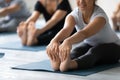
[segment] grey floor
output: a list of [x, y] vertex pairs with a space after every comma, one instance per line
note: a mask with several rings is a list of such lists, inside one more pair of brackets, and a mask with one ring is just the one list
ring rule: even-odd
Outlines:
[[[111, 69], [109, 70], [104, 71], [94, 74], [87, 76], [83, 77], [85, 76], [77, 76], [69, 75], [59, 74], [43, 72], [28, 71], [16, 70], [11, 69], [12, 66], [21, 65], [19, 64], [24, 64], [32, 62], [42, 61], [43, 60], [48, 59], [47, 55], [45, 53], [47, 52], [43, 51], [33, 52], [27, 51], [11, 50], [4, 49], [0, 49], [0, 52], [4, 52], [5, 54], [5, 56], [4, 57], [0, 59], [0, 80], [120, 80], [120, 67]], [[20, 40], [16, 34], [12, 34], [6, 35], [0, 34], [0, 44], [8, 42], [17, 41], [15, 40]]]

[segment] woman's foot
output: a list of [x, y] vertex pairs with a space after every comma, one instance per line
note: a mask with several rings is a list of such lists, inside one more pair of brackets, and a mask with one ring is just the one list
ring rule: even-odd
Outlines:
[[60, 59], [56, 59], [58, 60], [50, 60], [51, 64], [51, 67], [55, 70], [53, 71], [58, 71], [60, 67]]
[[78, 65], [77, 65], [76, 61], [71, 60], [70, 55], [65, 61], [61, 62], [60, 67], [60, 71], [63, 72], [68, 71], [70, 69], [76, 69]]
[[28, 26], [28, 30], [27, 35], [28, 35], [27, 40], [27, 46], [32, 46], [38, 43], [37, 39], [36, 38], [36, 34], [37, 28], [36, 30], [34, 22], [30, 22]]
[[17, 33], [21, 39], [23, 45], [26, 45], [27, 43], [27, 24], [25, 22], [21, 22], [18, 27], [17, 29]]

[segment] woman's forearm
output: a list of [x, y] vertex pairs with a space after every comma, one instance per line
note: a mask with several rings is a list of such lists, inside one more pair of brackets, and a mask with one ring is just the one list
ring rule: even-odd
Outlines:
[[55, 12], [55, 13], [50, 20], [47, 21], [45, 25], [42, 29], [43, 33], [44, 32], [52, 28], [57, 24], [59, 23], [57, 22], [59, 22], [66, 16], [67, 12], [65, 11], [59, 10]]
[[52, 40], [53, 41], [59, 42], [63, 41], [70, 36], [71, 32], [66, 29], [62, 29]]
[[29, 24], [29, 22], [36, 22], [38, 19], [40, 15], [40, 12], [36, 11], [34, 11], [30, 17], [26, 20], [26, 23]]
[[72, 45], [80, 42], [84, 40], [86, 37], [82, 31], [80, 31], [76, 33], [64, 40], [68, 41], [71, 45]]
[[63, 29], [52, 39], [58, 42], [64, 41], [64, 40], [70, 36], [73, 30], [76, 23], [75, 22], [74, 18], [70, 15], [68, 15], [65, 20], [65, 23]]

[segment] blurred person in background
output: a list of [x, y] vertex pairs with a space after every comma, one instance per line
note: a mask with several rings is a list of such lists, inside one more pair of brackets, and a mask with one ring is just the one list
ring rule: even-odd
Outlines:
[[29, 10], [26, 5], [26, 3], [22, 0], [0, 0], [0, 32], [15, 32], [19, 23], [22, 21], [25, 21], [31, 14]]
[[119, 3], [116, 8], [113, 14], [112, 19], [113, 25], [113, 29], [116, 31], [120, 31], [120, 3]]
[[[32, 14], [25, 22], [21, 22], [17, 30], [18, 34], [21, 39], [23, 45], [29, 46], [38, 45], [47, 45], [56, 34], [62, 29], [64, 24], [65, 18], [71, 11], [71, 7], [68, 1], [69, 0], [38, 0], [36, 3], [34, 12]], [[35, 26], [35, 24], [41, 14], [43, 14], [44, 17], [46, 21], [45, 27], [44, 25], [41, 29], [36, 29]]]

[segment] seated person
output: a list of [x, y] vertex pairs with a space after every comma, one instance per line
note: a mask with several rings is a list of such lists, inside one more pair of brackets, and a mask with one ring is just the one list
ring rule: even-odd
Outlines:
[[[112, 29], [109, 23], [108, 17], [107, 16], [105, 12], [100, 7], [96, 5], [96, 0], [76, 0], [77, 2], [78, 7], [74, 10], [66, 17], [66, 21], [65, 22], [64, 27], [51, 41], [47, 47], [47, 53], [50, 59], [51, 64], [53, 69], [55, 70], [66, 71], [73, 69], [84, 69], [92, 67], [96, 65], [105, 64], [110, 64], [118, 62], [120, 58], [120, 41], [118, 37], [114, 31]], [[72, 47], [72, 45], [76, 43], [80, 43], [81, 41], [81, 44], [77, 47], [71, 51]], [[75, 26], [77, 30], [77, 32], [70, 36], [71, 33], [74, 28]]]
[[117, 7], [114, 12], [112, 18], [113, 25], [113, 29], [116, 31], [120, 31], [120, 2], [117, 6]]
[[[47, 45], [51, 40], [62, 28], [63, 27], [66, 15], [67, 15], [71, 12], [71, 8], [69, 3], [68, 0], [38, 0], [35, 6], [35, 10], [32, 15], [33, 16], [31, 16], [26, 20], [28, 21], [22, 22], [21, 22], [18, 28], [18, 34], [20, 37], [23, 45], [30, 46], [37, 45], [35, 44], [43, 45]], [[39, 17], [41, 13], [44, 17], [46, 21], [45, 27], [44, 25], [41, 29], [36, 29], [35, 27], [35, 23]]]
[[31, 14], [28, 9], [24, 1], [22, 0], [0, 0], [0, 8], [1, 6], [0, 11], [0, 18], [1, 16], [0, 25], [0, 32], [15, 32], [19, 23], [22, 21], [25, 21]]

